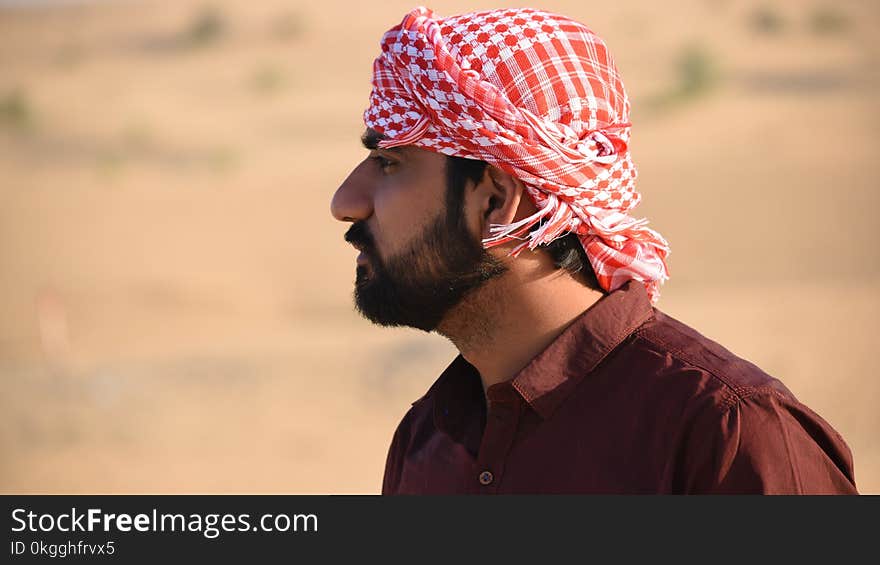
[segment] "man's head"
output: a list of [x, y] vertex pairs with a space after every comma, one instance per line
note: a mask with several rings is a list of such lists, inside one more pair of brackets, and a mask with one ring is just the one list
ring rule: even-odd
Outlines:
[[[423, 190], [433, 192], [441, 182], [445, 187], [445, 196], [436, 202], [421, 224], [399, 238], [406, 244], [397, 247], [396, 251], [382, 253], [371, 230], [391, 230], [388, 226], [369, 225], [369, 218], [356, 218], [344, 238], [361, 251], [356, 272], [355, 301], [357, 309], [368, 319], [378, 324], [389, 326], [407, 326], [429, 331], [435, 330], [448, 311], [459, 304], [466, 294], [505, 272], [506, 268], [480, 245], [479, 240], [469, 229], [463, 213], [465, 187], [479, 183], [484, 175], [485, 165], [475, 161], [447, 157], [412, 148], [408, 152], [402, 151], [392, 160], [376, 155], [367, 159], [375, 159], [380, 178], [372, 178], [369, 169], [358, 179], [349, 178], [340, 188], [334, 200], [334, 213], [338, 216], [346, 214], [349, 192], [358, 190], [352, 183], [359, 181], [370, 183], [378, 190], [380, 201], [372, 206], [374, 215], [376, 205], [388, 205], [392, 199], [400, 199], [402, 207], [415, 206], [411, 198], [421, 200], [419, 191], [387, 190], [389, 183], [383, 183], [381, 177], [396, 174], [420, 179]], [[375, 132], [369, 131], [363, 138], [364, 145], [373, 152], [377, 150]]]
[[523, 250], [549, 249], [555, 263], [593, 279], [601, 290], [611, 291], [630, 279], [642, 280], [653, 298], [666, 275], [666, 241], [626, 214], [641, 198], [634, 189], [635, 172], [627, 147], [629, 102], [607, 48], [590, 30], [568, 18], [528, 9], [490, 11], [440, 18], [424, 8], [415, 10], [382, 38], [382, 53], [374, 63], [373, 90], [365, 118], [370, 156], [355, 169], [333, 197], [333, 214], [340, 220], [355, 222], [347, 238], [364, 251], [358, 259], [357, 307], [374, 321], [433, 329], [445, 314], [471, 292], [502, 275]]
[[[493, 170], [487, 162], [442, 155], [413, 147], [393, 151], [391, 155], [383, 156], [377, 144], [381, 136], [368, 129], [361, 141], [371, 153], [340, 187], [333, 200], [333, 212], [337, 219], [353, 222], [344, 239], [361, 251], [356, 271], [355, 302], [357, 309], [368, 319], [380, 325], [413, 327], [427, 331], [434, 330], [449, 311], [459, 304], [466, 295], [507, 272], [504, 262], [481, 246], [481, 237], [469, 225], [477, 225], [485, 234], [486, 222], [469, 222], [467, 204], [474, 204], [481, 184], [490, 184], [486, 214], [491, 214], [501, 201], [513, 199], [496, 186], [500, 177], [505, 177], [509, 187], [515, 190], [516, 183], [501, 171]], [[540, 252], [549, 254], [555, 267], [576, 275], [590, 288], [600, 290], [585, 253], [573, 233], [541, 247]], [[407, 243], [395, 246], [394, 251], [381, 251], [372, 230], [395, 230], [391, 225], [370, 227], [369, 219], [376, 215], [376, 205], [380, 206], [379, 216], [391, 216], [394, 212], [385, 213], [384, 209], [405, 211], [414, 215], [422, 203], [434, 209], [423, 212], [424, 220], [399, 236], [387, 235]], [[394, 175], [418, 180], [419, 186], [405, 187], [410, 190], [397, 190], [398, 184], [387, 179]], [[435, 195], [441, 184], [443, 191], [441, 198], [426, 198]]]

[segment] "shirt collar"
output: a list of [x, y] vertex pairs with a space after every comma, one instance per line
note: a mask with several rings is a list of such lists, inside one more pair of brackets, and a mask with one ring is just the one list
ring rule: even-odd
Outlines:
[[558, 406], [581, 380], [595, 369], [602, 360], [641, 325], [653, 316], [653, 308], [643, 283], [631, 280], [618, 289], [601, 298], [577, 318], [546, 348], [529, 362], [509, 383], [544, 419], [549, 418]]
[[[636, 281], [629, 281], [622, 286], [600, 299], [575, 319], [551, 344], [535, 357], [512, 380], [491, 386], [487, 392], [490, 402], [504, 399], [515, 391], [544, 419], [549, 418], [559, 405], [571, 392], [578, 383], [597, 367], [604, 358], [640, 326], [653, 316], [653, 309], [644, 285]], [[434, 396], [434, 419], [439, 428], [452, 431], [471, 409], [482, 408], [482, 388], [478, 371], [459, 354], [446, 369], [426, 396]]]

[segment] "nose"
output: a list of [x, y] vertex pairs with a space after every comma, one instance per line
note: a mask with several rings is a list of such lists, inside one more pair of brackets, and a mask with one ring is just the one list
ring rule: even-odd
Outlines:
[[372, 189], [365, 169], [366, 159], [352, 171], [335, 192], [331, 202], [331, 212], [334, 218], [340, 221], [352, 222], [366, 219], [373, 214]]

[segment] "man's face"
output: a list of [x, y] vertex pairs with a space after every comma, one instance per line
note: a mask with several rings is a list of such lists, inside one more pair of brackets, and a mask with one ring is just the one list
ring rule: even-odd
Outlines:
[[449, 311], [462, 301], [464, 295], [505, 271], [503, 265], [482, 248], [478, 238], [463, 219], [461, 210], [447, 210], [447, 157], [414, 146], [390, 149], [372, 149], [367, 158], [355, 168], [334, 195], [331, 210], [338, 220], [354, 222], [344, 238], [361, 251], [356, 263], [355, 306], [366, 318], [378, 324], [390, 326], [409, 326], [428, 331], [434, 330]]

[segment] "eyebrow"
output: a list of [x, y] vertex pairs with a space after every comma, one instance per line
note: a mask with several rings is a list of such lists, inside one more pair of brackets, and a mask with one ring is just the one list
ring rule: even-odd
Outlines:
[[[367, 129], [361, 137], [361, 141], [364, 147], [369, 150], [375, 150], [379, 149], [378, 143], [386, 137], [386, 136], [372, 129]], [[394, 151], [398, 148], [388, 148], [389, 151]]]

